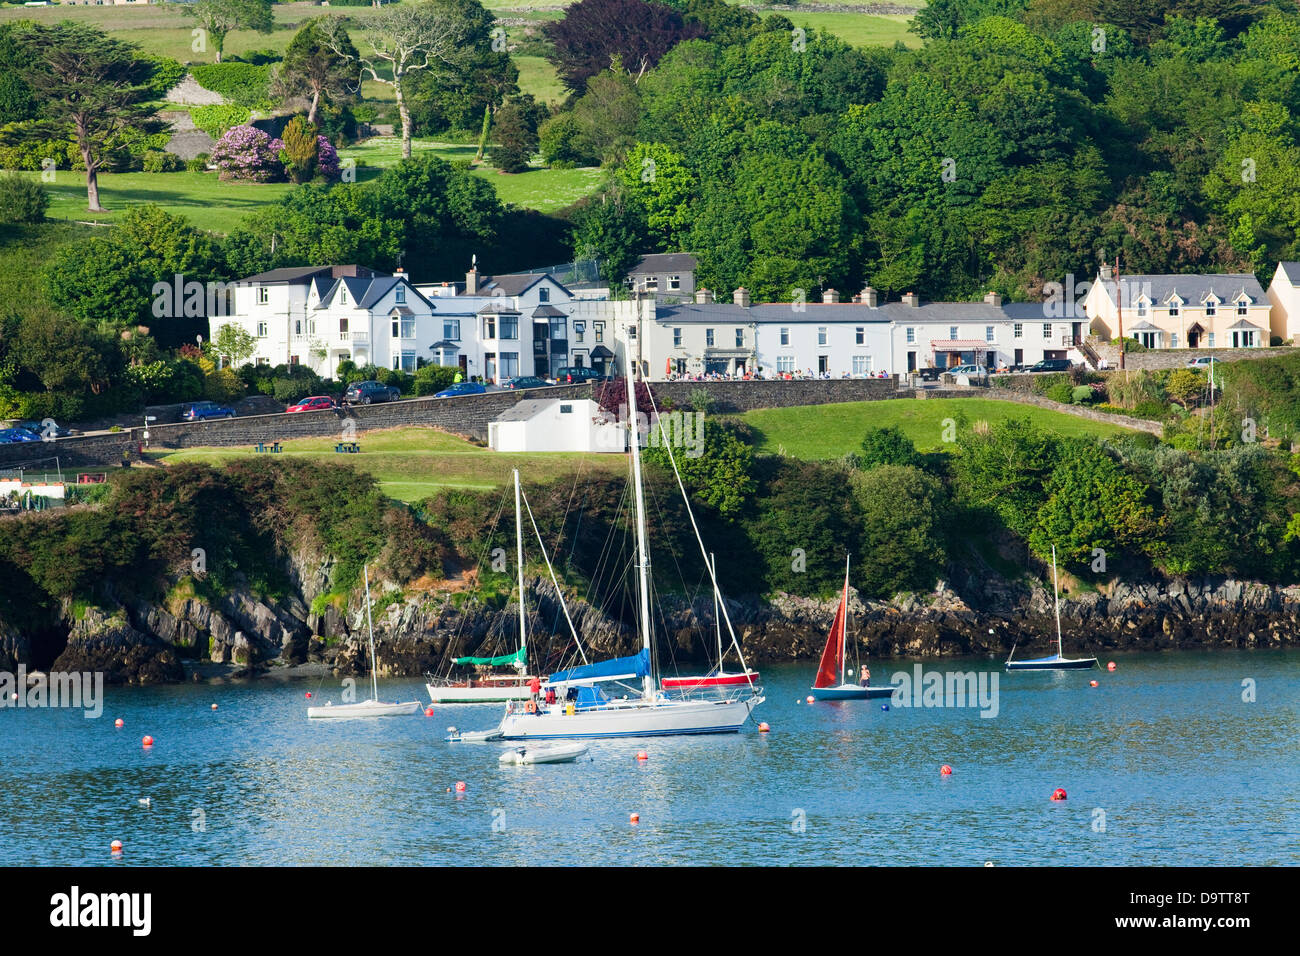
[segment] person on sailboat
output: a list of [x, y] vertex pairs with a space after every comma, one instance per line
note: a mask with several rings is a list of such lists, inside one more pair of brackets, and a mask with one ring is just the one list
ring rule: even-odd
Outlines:
[[860, 684], [864, 687], [870, 686], [870, 673], [868, 669], [862, 668], [860, 672], [861, 676]]

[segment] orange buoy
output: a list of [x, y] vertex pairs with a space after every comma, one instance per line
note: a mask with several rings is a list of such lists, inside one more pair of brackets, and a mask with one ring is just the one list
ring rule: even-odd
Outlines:
[[940, 774], [944, 776], [952, 775], [953, 771], [950, 765], [945, 764], [941, 765]]
[[1089, 686], [1094, 688], [1099, 686], [1099, 685], [1098, 681], [1094, 680], [1089, 681]]
[[1053, 792], [1050, 799], [1053, 801], [1064, 801], [1068, 798], [1065, 790], [1061, 788], [1056, 788]]
[[630, 823], [634, 825], [639, 823], [639, 814], [634, 812], [635, 813], [630, 814]]
[[765, 722], [760, 722], [757, 729], [761, 733], [768, 733], [770, 730], [770, 726]]
[[434, 716], [434, 710], [431, 704], [430, 706], [426, 707], [424, 711], [425, 716], [430, 717]]
[[1116, 664], [1112, 661], [1107, 663], [1107, 670], [1111, 672], [1116, 671]]
[[212, 704], [211, 705], [211, 710], [217, 710], [218, 708], [218, 704], [214, 703]]
[[810, 695], [806, 697], [806, 702], [810, 704], [814, 702], [814, 696]]
[[467, 788], [464, 781], [456, 781], [455, 788], [456, 792], [465, 792]]
[[123, 847], [123, 843], [119, 840], [112, 840], [110, 847], [113, 854], [121, 854]]
[[120, 728], [124, 726], [124, 722], [122, 718], [117, 718], [114, 723], [114, 726]]
[[639, 761], [648, 761], [648, 754], [645, 750], [640, 750], [636, 755], [636, 759]]
[[153, 746], [154, 742], [153, 738], [149, 735], [145, 735], [142, 740], [142, 745], [147, 748]]

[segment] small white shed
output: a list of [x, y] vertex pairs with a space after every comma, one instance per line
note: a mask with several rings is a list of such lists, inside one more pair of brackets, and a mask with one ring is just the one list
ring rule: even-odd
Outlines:
[[522, 400], [489, 424], [489, 448], [502, 452], [600, 452], [621, 453], [626, 450], [626, 430], [611, 416], [606, 415], [595, 401], [588, 399]]

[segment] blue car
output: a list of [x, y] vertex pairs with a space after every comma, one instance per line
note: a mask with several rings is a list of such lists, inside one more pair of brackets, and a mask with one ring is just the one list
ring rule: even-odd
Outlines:
[[485, 393], [487, 390], [485, 386], [479, 383], [473, 382], [460, 382], [434, 395], [435, 398], [444, 398]]
[[4, 429], [0, 429], [0, 444], [31, 442], [37, 442], [41, 441], [40, 437], [20, 428], [8, 428]]
[[182, 412], [182, 420], [191, 422], [214, 418], [233, 418], [236, 414], [233, 409], [210, 401], [200, 401], [185, 406]]

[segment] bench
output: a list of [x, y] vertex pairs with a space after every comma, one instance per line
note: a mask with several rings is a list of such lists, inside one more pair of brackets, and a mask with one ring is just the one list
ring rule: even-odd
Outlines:
[[259, 442], [255, 447], [255, 453], [282, 453], [281, 443], [277, 441], [270, 444]]
[[360, 448], [359, 443], [355, 442], [338, 442], [335, 447], [335, 453], [360, 453]]

